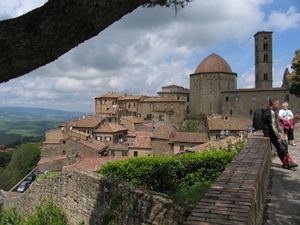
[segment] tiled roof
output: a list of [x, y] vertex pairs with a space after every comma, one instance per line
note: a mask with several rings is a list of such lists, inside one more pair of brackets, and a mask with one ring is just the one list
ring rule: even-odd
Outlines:
[[109, 93], [96, 97], [95, 96], [95, 100], [97, 98], [118, 98], [119, 96], [123, 96], [121, 94], [113, 93]]
[[107, 162], [111, 162], [113, 161], [126, 159], [128, 157], [119, 157], [101, 156], [80, 156], [80, 160], [75, 164], [63, 167], [61, 171], [65, 171], [73, 169], [79, 169], [87, 171], [98, 171], [101, 165], [103, 165], [107, 163]]
[[103, 115], [94, 115], [92, 116], [87, 116], [83, 118], [78, 120], [71, 121], [67, 124], [71, 127], [84, 128], [94, 128], [98, 126], [101, 122], [103, 118]]
[[98, 128], [98, 129], [93, 132], [98, 133], [113, 133], [117, 132], [126, 131], [129, 129], [127, 128], [126, 128], [116, 123], [112, 122], [107, 122], [103, 124]]
[[161, 88], [182, 88], [184, 87], [180, 86], [174, 84], [172, 85], [164, 86]]
[[143, 123], [143, 120], [139, 118], [135, 117], [122, 117], [121, 120], [125, 120], [130, 122], [133, 123]]
[[101, 151], [105, 149], [108, 145], [106, 144], [102, 141], [98, 141], [93, 139], [92, 142], [88, 141], [83, 141], [82, 139], [79, 143], [88, 147], [97, 151]]
[[232, 71], [228, 63], [220, 56], [214, 53], [212, 53], [212, 54], [206, 57], [198, 66], [195, 71], [195, 73], [212, 72], [227, 72], [232, 73]]
[[123, 96], [125, 97], [121, 96], [118, 97], [118, 101], [127, 100], [140, 100], [143, 96], [142, 95], [134, 96], [128, 95]]
[[136, 137], [136, 138], [129, 146], [129, 148], [141, 148], [150, 149], [152, 148], [151, 143], [151, 139], [150, 137], [138, 136], [140, 137]]
[[178, 142], [193, 143], [204, 143], [209, 141], [207, 133], [202, 133], [184, 132], [176, 132], [174, 135], [174, 142]]
[[148, 97], [150, 98], [145, 98], [145, 99], [141, 101], [146, 102], [155, 102], [153, 103], [158, 102], [186, 102], [183, 100], [178, 100], [173, 98], [167, 97]]
[[42, 142], [42, 144], [60, 144], [60, 140], [44, 140], [46, 141]]
[[155, 138], [164, 139], [168, 139], [170, 138], [170, 134], [174, 131], [175, 128], [170, 125], [162, 124], [155, 124], [154, 126], [155, 128], [153, 130], [153, 137]]
[[251, 119], [247, 119], [235, 118], [229, 117], [229, 119], [218, 118], [214, 118], [208, 117], [207, 119], [208, 127], [210, 131], [215, 131], [215, 130], [219, 131], [224, 130], [238, 131], [247, 130], [247, 126], [252, 125], [252, 121]]

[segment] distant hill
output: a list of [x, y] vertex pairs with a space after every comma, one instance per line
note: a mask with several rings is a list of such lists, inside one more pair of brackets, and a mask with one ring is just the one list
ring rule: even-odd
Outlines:
[[54, 115], [63, 116], [80, 117], [84, 115], [84, 113], [82, 112], [68, 111], [56, 110], [40, 108], [21, 107], [0, 107], [0, 113], [10, 113], [28, 115], [33, 115], [37, 114], [44, 115]]
[[57, 128], [59, 124], [74, 120], [75, 120], [85, 115], [83, 112], [77, 112], [57, 110], [39, 108], [17, 107], [0, 107], [0, 144], [3, 144], [7, 145], [13, 143], [18, 143], [18, 144], [31, 141], [37, 141], [43, 139], [46, 131]]

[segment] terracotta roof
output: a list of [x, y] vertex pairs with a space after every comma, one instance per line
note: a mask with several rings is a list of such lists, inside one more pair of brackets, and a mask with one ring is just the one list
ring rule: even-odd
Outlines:
[[119, 96], [118, 99], [118, 101], [127, 100], [140, 100], [143, 96], [142, 95], [134, 96], [128, 95], [124, 95], [124, 98], [123, 96]]
[[101, 122], [103, 118], [103, 115], [94, 115], [92, 116], [85, 116], [84, 118], [77, 120], [71, 121], [67, 124], [71, 127], [86, 128], [94, 128], [98, 126]]
[[98, 171], [100, 167], [100, 166], [112, 161], [121, 160], [128, 158], [126, 157], [119, 157], [101, 156], [80, 156], [80, 160], [75, 164], [63, 167], [61, 171], [65, 171], [73, 169], [81, 169], [87, 171]]
[[170, 134], [175, 130], [176, 130], [175, 128], [170, 125], [162, 124], [164, 125], [160, 124], [154, 124], [153, 135], [154, 138], [164, 139], [168, 139], [170, 138]]
[[60, 140], [44, 140], [46, 141], [42, 142], [42, 144], [60, 144]]
[[119, 96], [123, 96], [121, 94], [113, 93], [106, 93], [108, 94], [104, 94], [100, 96], [96, 97], [95, 96], [95, 100], [97, 98], [118, 98]]
[[206, 57], [198, 66], [195, 71], [195, 73], [212, 72], [225, 72], [232, 73], [232, 71], [228, 63], [220, 56], [214, 53], [212, 53], [212, 54]]
[[133, 123], [143, 123], [143, 120], [139, 118], [135, 117], [122, 117], [121, 120], [125, 120]]
[[142, 136], [138, 135], [135, 139], [129, 146], [129, 148], [141, 148], [150, 149], [152, 148], [151, 143], [151, 138], [148, 136]]
[[79, 140], [81, 141], [79, 143], [86, 146], [99, 152], [105, 149], [108, 145], [104, 143], [106, 142], [96, 140], [93, 139], [92, 142], [88, 141]]
[[116, 123], [112, 122], [107, 122], [103, 124], [98, 128], [98, 129], [93, 132], [98, 133], [114, 133], [122, 131], [128, 131], [128, 128], [126, 128]]
[[178, 100], [173, 98], [167, 97], [151, 97], [143, 99], [143, 102], [186, 102], [183, 100]]
[[234, 131], [232, 130], [238, 131], [247, 130], [247, 126], [250, 125], [252, 125], [252, 119], [233, 118], [231, 117], [229, 117], [228, 121], [226, 118], [226, 120], [222, 118], [214, 118], [208, 117], [207, 120], [207, 122], [209, 130], [213, 131], [216, 130], [220, 131], [223, 130], [229, 130]]
[[178, 142], [193, 143], [204, 143], [209, 141], [207, 133], [202, 133], [184, 132], [176, 132], [174, 135], [174, 142]]

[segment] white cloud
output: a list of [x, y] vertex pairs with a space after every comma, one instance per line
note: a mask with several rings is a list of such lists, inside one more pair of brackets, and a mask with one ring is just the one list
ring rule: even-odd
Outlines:
[[[84, 42], [55, 61], [24, 76], [0, 85], [0, 106], [16, 104], [35, 104], [45, 108], [56, 108], [70, 110], [81, 110], [89, 108], [89, 104], [94, 104], [94, 97], [110, 92], [154, 95], [165, 85], [176, 84], [189, 88], [189, 74], [193, 73], [200, 62], [214, 51], [227, 61], [234, 72], [238, 73], [238, 88], [254, 87], [254, 49], [253, 36], [257, 31], [266, 30], [274, 31], [273, 36], [274, 49], [273, 53], [274, 79], [274, 86], [281, 82], [283, 73], [282, 69], [290, 62], [294, 52], [299, 46], [295, 40], [300, 35], [299, 28], [300, 18], [299, 7], [294, 4], [289, 4], [292, 0], [283, 3], [279, 0], [222, 0], [196, 0], [185, 8], [175, 17], [175, 13], [171, 8], [157, 7], [152, 9], [140, 8], [127, 15], [100, 33], [98, 36]], [[35, 7], [42, 6], [46, 0], [0, 0], [0, 19], [7, 15], [11, 17], [20, 15]], [[281, 44], [287, 37], [292, 39]]]

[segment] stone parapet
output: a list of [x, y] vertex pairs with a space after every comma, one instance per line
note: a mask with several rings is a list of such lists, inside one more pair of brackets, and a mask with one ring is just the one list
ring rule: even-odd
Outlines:
[[266, 193], [268, 186], [270, 171], [272, 160], [272, 155], [270, 149], [270, 143], [269, 139], [254, 135], [247, 143], [244, 148], [240, 153], [217, 179], [194, 209], [192, 213], [184, 223], [184, 225], [194, 225], [237, 224], [258, 225], [263, 223], [263, 214], [265, 203]]

